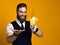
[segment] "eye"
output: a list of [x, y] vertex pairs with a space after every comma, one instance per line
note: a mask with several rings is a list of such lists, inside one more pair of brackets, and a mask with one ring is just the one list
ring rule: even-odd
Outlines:
[[22, 13], [24, 12], [22, 11], [18, 11]]
[[26, 13], [28, 11], [23, 12]]

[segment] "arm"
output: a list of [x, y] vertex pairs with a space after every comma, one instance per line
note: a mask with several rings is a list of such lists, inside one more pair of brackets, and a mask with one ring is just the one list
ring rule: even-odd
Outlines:
[[36, 35], [40, 37], [44, 36], [43, 35], [43, 34], [42, 30], [39, 30], [35, 24], [34, 29], [32, 26], [31, 28], [32, 32]]
[[6, 38], [7, 36], [7, 41], [10, 43], [14, 41], [15, 39], [16, 41], [17, 36], [22, 32], [26, 30], [14, 30], [13, 25], [12, 24], [8, 24], [7, 27], [6, 31], [7, 29], [7, 34]]
[[18, 36], [12, 35], [7, 35], [7, 42], [10, 43], [14, 41], [17, 37]]
[[38, 31], [34, 33], [33, 31], [33, 33], [40, 37], [44, 36], [43, 35], [43, 32], [40, 30], [38, 30]]
[[10, 22], [7, 26], [6, 33], [7, 35], [6, 36], [7, 42], [11, 43], [12, 42], [18, 37], [14, 35], [14, 33], [10, 28], [14, 29], [13, 28], [12, 23], [11, 25]]

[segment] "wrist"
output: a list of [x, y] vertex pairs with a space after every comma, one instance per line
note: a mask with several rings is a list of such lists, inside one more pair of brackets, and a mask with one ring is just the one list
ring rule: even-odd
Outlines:
[[38, 29], [36, 25], [33, 27], [32, 33], [33, 31], [34, 33], [38, 31]]
[[38, 30], [38, 29], [37, 27], [36, 30], [34, 32], [35, 34]]

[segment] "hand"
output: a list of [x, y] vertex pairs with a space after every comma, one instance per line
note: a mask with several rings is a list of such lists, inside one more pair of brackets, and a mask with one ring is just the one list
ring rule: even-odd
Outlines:
[[30, 26], [31, 31], [34, 32], [34, 26]]
[[26, 30], [14, 30], [10, 28], [16, 35], [18, 35], [24, 31]]
[[37, 26], [35, 24], [34, 26], [30, 26], [30, 29], [33, 31], [31, 32], [35, 32], [37, 28]]

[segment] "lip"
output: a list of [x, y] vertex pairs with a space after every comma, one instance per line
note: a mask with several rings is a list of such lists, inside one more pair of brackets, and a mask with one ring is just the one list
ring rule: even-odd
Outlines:
[[21, 16], [21, 18], [25, 18], [25, 16]]
[[26, 17], [23, 15], [21, 15], [21, 17]]
[[26, 16], [22, 16], [20, 17], [24, 17]]
[[23, 16], [25, 15], [20, 15]]

